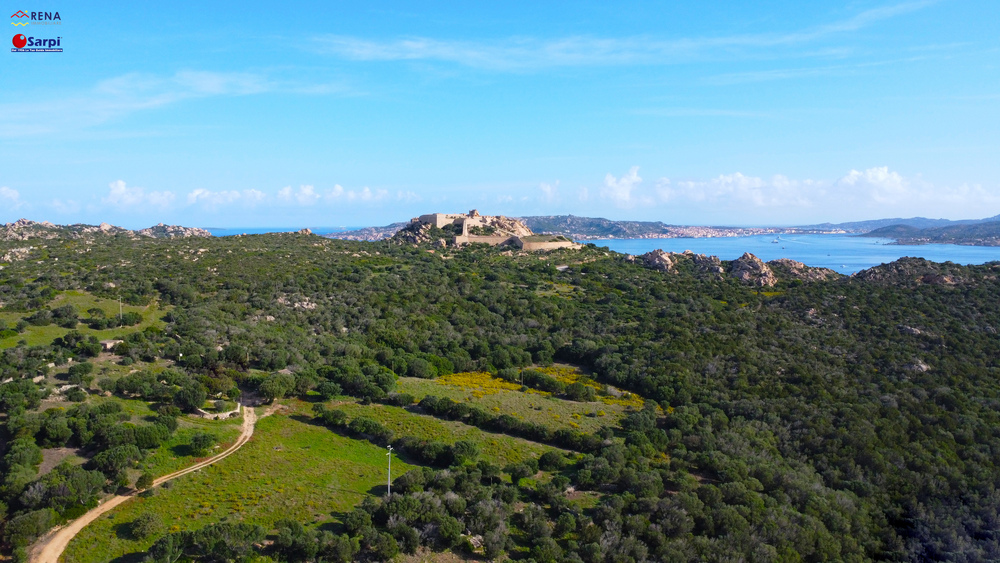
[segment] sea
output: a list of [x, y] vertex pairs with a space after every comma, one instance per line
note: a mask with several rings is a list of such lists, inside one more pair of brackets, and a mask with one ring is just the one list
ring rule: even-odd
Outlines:
[[937, 262], [949, 261], [963, 265], [982, 264], [993, 261], [1000, 261], [1000, 247], [971, 246], [946, 244], [896, 245], [892, 239], [870, 238], [844, 234], [783, 235], [777, 237], [773, 234], [738, 237], [639, 239], [613, 239], [585, 241], [622, 253], [638, 255], [657, 249], [675, 252], [691, 251], [698, 254], [714, 255], [724, 260], [734, 260], [747, 251], [766, 261], [782, 258], [787, 258], [801, 262], [809, 266], [829, 268], [843, 274], [850, 274], [904, 257], [918, 257]]
[[230, 228], [204, 227], [214, 236], [219, 237], [241, 235], [292, 232], [298, 232], [304, 228], [308, 228], [315, 234], [320, 235], [360, 229], [364, 227], [350, 227], [343, 226], [339, 227], [256, 227], [248, 228], [238, 227]]

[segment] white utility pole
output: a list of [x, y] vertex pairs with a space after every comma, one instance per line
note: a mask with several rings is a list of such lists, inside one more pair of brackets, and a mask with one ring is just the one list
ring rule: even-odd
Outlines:
[[388, 458], [388, 470], [387, 491], [387, 497], [391, 495], [391, 457], [393, 448], [390, 444], [387, 448], [389, 450], [387, 454]]
[[120, 312], [119, 316], [120, 320], [120, 329], [123, 325], [123, 311], [122, 306], [121, 297], [119, 297], [119, 306]]

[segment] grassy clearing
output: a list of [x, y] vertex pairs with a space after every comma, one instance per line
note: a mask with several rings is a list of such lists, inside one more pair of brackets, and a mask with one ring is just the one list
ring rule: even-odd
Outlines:
[[[565, 428], [593, 432], [604, 426], [614, 426], [629, 408], [641, 408], [642, 401], [633, 395], [630, 399], [602, 395], [596, 402], [577, 402], [554, 397], [550, 394], [532, 389], [522, 391], [520, 386], [483, 374], [464, 373], [445, 376], [432, 380], [413, 378], [400, 378], [398, 382], [400, 392], [410, 393], [419, 399], [429, 395], [449, 398], [456, 401], [465, 402], [484, 408], [495, 414], [508, 414], [527, 421], [557, 429]], [[556, 377], [547, 367], [545, 372], [567, 383], [575, 382], [565, 377]]]
[[545, 283], [539, 284], [535, 291], [538, 296], [547, 297], [558, 297], [571, 298], [574, 294], [578, 292], [582, 293], [584, 291], [579, 287], [564, 283], [546, 282]]
[[331, 406], [345, 411], [349, 417], [366, 416], [383, 424], [398, 436], [410, 435], [422, 438], [440, 440], [450, 444], [460, 440], [472, 441], [480, 447], [481, 458], [500, 465], [519, 462], [529, 458], [536, 458], [545, 452], [556, 448], [520, 438], [487, 432], [460, 422], [440, 420], [434, 417], [412, 413], [402, 408], [383, 405], [360, 405], [354, 402], [334, 402]]
[[[140, 467], [129, 471], [133, 479], [144, 471], [149, 471], [155, 476], [165, 475], [193, 464], [199, 459], [191, 456], [188, 446], [193, 435], [198, 432], [205, 432], [213, 434], [218, 438], [217, 450], [224, 449], [233, 443], [239, 435], [242, 419], [236, 418], [218, 421], [189, 416], [184, 416], [178, 419], [178, 428], [168, 440], [144, 459]], [[129, 422], [136, 425], [149, 424], [149, 420], [156, 414], [150, 404], [140, 400], [126, 400], [118, 397], [91, 397], [88, 401], [93, 404], [112, 401], [122, 404], [125, 412], [130, 415]], [[66, 403], [66, 406], [43, 404], [41, 410], [49, 408], [70, 408], [74, 403]], [[86, 460], [77, 456], [73, 457], [81, 462]]]
[[224, 450], [234, 443], [240, 434], [242, 422], [242, 418], [236, 418], [219, 421], [203, 419], [191, 416], [186, 416], [179, 419], [179, 424], [178, 428], [168, 441], [145, 458], [140, 469], [136, 471], [135, 478], [143, 471], [149, 471], [156, 477], [174, 472], [197, 462], [199, 458], [191, 456], [189, 445], [194, 434], [204, 432], [216, 435], [218, 443], [210, 455]]
[[[124, 555], [144, 551], [156, 538], [135, 541], [127, 536], [127, 525], [144, 511], [161, 515], [169, 531], [196, 529], [225, 519], [255, 523], [269, 529], [280, 518], [292, 518], [302, 522], [330, 523], [354, 506], [367, 494], [384, 494], [386, 474], [386, 451], [367, 442], [343, 437], [325, 428], [307, 423], [297, 413], [290, 416], [278, 414], [259, 420], [252, 440], [237, 452], [216, 464], [173, 481], [168, 488], [158, 488], [153, 496], [132, 499], [84, 529], [70, 544], [64, 556], [64, 562], [107, 562]], [[413, 467], [395, 458], [392, 464], [394, 477]]]
[[532, 368], [554, 378], [566, 384], [570, 384], [582, 381], [585, 385], [593, 388], [600, 394], [598, 400], [604, 404], [641, 409], [644, 404], [643, 398], [633, 393], [621, 390], [613, 386], [601, 384], [591, 379], [575, 367], [562, 364], [556, 364], [552, 366]]
[[[165, 327], [165, 323], [160, 318], [170, 307], [161, 308], [156, 301], [147, 306], [122, 305], [123, 311], [139, 313], [144, 318], [138, 325], [104, 330], [93, 330], [81, 323], [74, 329], [87, 336], [95, 336], [100, 340], [112, 339], [127, 334], [144, 330], [151, 326]], [[74, 306], [82, 318], [88, 317], [86, 311], [92, 308], [101, 308], [108, 317], [118, 317], [119, 305], [116, 300], [103, 299], [81, 291], [66, 291], [60, 293], [47, 304], [48, 309], [68, 305]], [[15, 346], [19, 340], [24, 340], [31, 346], [50, 344], [55, 338], [62, 337], [71, 330], [53, 324], [43, 326], [29, 326], [23, 333], [0, 340], [0, 349]], [[16, 325], [21, 319], [31, 315], [28, 313], [1, 312], [0, 319], [10, 326]]]

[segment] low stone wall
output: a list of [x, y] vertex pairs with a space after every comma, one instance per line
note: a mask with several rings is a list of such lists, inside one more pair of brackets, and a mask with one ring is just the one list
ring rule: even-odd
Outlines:
[[569, 241], [557, 241], [535, 242], [527, 242], [520, 239], [516, 239], [516, 243], [518, 247], [524, 250], [533, 251], [550, 250], [562, 248], [574, 248], [580, 246], [576, 243]]
[[514, 240], [516, 245], [517, 237], [513, 237], [508, 235], [500, 236], [489, 236], [468, 235], [464, 236], [456, 236], [453, 243], [457, 245], [463, 244], [478, 243], [483, 243], [495, 246], [503, 244]]
[[222, 413], [211, 413], [200, 408], [196, 409], [196, 413], [203, 418], [214, 420], [221, 420], [240, 415], [241, 409], [241, 405], [237, 402], [237, 408], [234, 410]]

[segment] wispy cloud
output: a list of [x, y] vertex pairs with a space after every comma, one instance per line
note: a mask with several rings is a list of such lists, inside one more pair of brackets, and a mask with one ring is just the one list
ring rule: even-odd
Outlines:
[[961, 184], [956, 186], [936, 185], [918, 176], [906, 176], [885, 166], [850, 171], [837, 179], [794, 179], [780, 174], [767, 178], [744, 175], [739, 172], [721, 175], [707, 180], [692, 180], [672, 181], [666, 177], [657, 180], [651, 190], [631, 194], [633, 199], [639, 199], [649, 205], [695, 207], [705, 211], [723, 212], [730, 210], [798, 209], [824, 213], [832, 210], [855, 213], [860, 212], [897, 216], [901, 213], [936, 215], [945, 212], [964, 212], [968, 216], [968, 209], [985, 209], [988, 214], [995, 213], [1000, 205], [1000, 190], [989, 190], [980, 185]]
[[633, 193], [643, 180], [638, 174], [639, 166], [632, 166], [628, 172], [620, 178], [616, 178], [610, 173], [606, 175], [601, 193], [601, 197], [611, 201], [615, 206], [626, 208], [631, 207], [637, 203], [637, 199]]
[[265, 74], [245, 72], [221, 72], [185, 70], [169, 75], [161, 75], [146, 73], [130, 73], [99, 81], [92, 88], [71, 93], [62, 97], [35, 101], [0, 104], [0, 137], [21, 137], [84, 129], [133, 114], [200, 98], [246, 96], [272, 92], [308, 95], [324, 95], [350, 92], [346, 86], [339, 84], [307, 84], [275, 79]]
[[0, 202], [2, 202], [4, 207], [10, 210], [17, 210], [26, 204], [20, 198], [20, 194], [17, 190], [4, 186], [0, 186]]
[[558, 189], [559, 183], [557, 180], [554, 184], [542, 183], [538, 186], [541, 193], [540, 200], [544, 203], [554, 203], [560, 200]]
[[318, 189], [312, 185], [301, 185], [297, 189], [287, 186], [278, 191], [275, 198], [278, 203], [286, 205], [290, 204], [305, 207], [309, 207], [319, 204], [400, 202], [409, 203], [422, 200], [419, 195], [411, 191], [398, 191], [394, 194], [385, 189], [373, 189], [367, 186], [360, 189], [348, 189], [336, 183], [332, 188]]
[[870, 61], [847, 64], [825, 65], [810, 67], [784, 68], [721, 74], [705, 78], [706, 83], [716, 85], [733, 85], [737, 84], [818, 76], [843, 76], [853, 74], [862, 69], [898, 65], [904, 63], [910, 63], [928, 59], [931, 55], [924, 55], [888, 60]]
[[73, 215], [79, 213], [82, 207], [78, 201], [69, 199], [65, 200], [56, 198], [50, 202], [50, 207], [57, 213], [63, 215]]
[[437, 39], [425, 37], [405, 37], [387, 41], [340, 35], [322, 35], [313, 38], [309, 46], [314, 51], [356, 61], [437, 61], [490, 70], [512, 71], [559, 67], [606, 65], [673, 64], [724, 57], [729, 58], [740, 52], [767, 48], [796, 46], [860, 29], [931, 5], [935, 0], [902, 3], [867, 10], [844, 20], [788, 33], [743, 34], [728, 36], [672, 39], [666, 40], [647, 36], [612, 38], [573, 36], [554, 39], [515, 37], [490, 42]]
[[125, 181], [118, 180], [109, 184], [109, 193], [102, 199], [102, 203], [120, 210], [143, 211], [163, 210], [170, 207], [176, 198], [175, 194], [170, 191], [148, 191], [141, 187], [133, 187], [127, 186]]
[[320, 195], [316, 193], [314, 186], [310, 185], [302, 185], [295, 191], [291, 186], [287, 186], [279, 190], [277, 195], [277, 199], [282, 202], [291, 203], [293, 202], [303, 206], [308, 206], [314, 204], [321, 199]]
[[186, 200], [188, 205], [200, 205], [206, 208], [216, 208], [220, 206], [235, 204], [240, 204], [245, 206], [252, 207], [262, 202], [266, 199], [266, 194], [261, 191], [253, 189], [243, 190], [229, 190], [215, 191], [199, 188], [188, 193]]
[[767, 118], [774, 117], [774, 113], [723, 109], [701, 108], [688, 108], [667, 107], [663, 108], [647, 108], [634, 110], [630, 113], [637, 115], [642, 115], [662, 117], [725, 117], [748, 118]]

